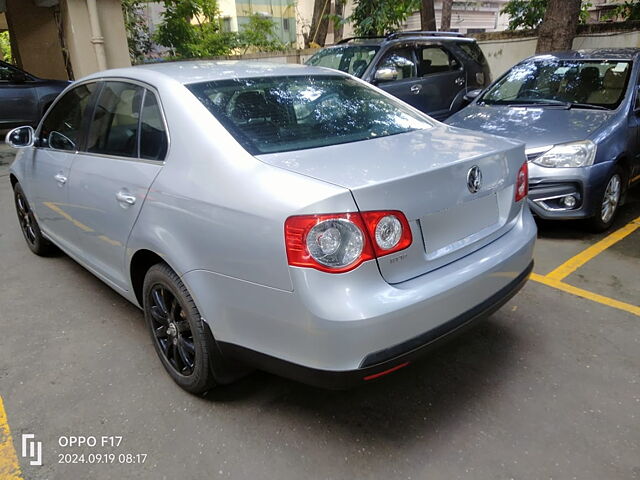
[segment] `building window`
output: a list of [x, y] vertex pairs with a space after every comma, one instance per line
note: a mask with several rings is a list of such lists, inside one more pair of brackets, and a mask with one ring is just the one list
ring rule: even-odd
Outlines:
[[285, 31], [289, 31], [290, 27], [289, 18], [284, 18], [283, 21], [283, 30]]
[[224, 17], [222, 20], [222, 31], [225, 32], [231, 32], [231, 18], [229, 17]]

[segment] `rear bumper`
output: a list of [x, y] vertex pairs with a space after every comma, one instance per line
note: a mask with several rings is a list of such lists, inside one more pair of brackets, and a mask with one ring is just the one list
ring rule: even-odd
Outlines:
[[480, 304], [434, 329], [401, 343], [379, 351], [371, 353], [365, 357], [358, 369], [343, 371], [335, 371], [310, 368], [230, 343], [218, 342], [221, 351], [224, 356], [281, 376], [315, 386], [332, 389], [344, 389], [360, 385], [406, 366], [413, 361], [473, 326], [480, 321], [485, 319], [501, 307], [519, 291], [527, 281], [533, 268], [533, 260], [525, 270], [498, 292]]
[[291, 268], [293, 291], [279, 290], [201, 270], [189, 272], [182, 277], [225, 355], [245, 361], [260, 369], [269, 370], [309, 383], [322, 384], [322, 378], [334, 376], [346, 378], [337, 382], [337, 386], [348, 384], [350, 379], [361, 381], [363, 377], [400, 364], [405, 355], [413, 355], [413, 350], [421, 349], [478, 317], [483, 317], [518, 290], [528, 275], [536, 236], [536, 227], [528, 209], [524, 207], [510, 231], [486, 246], [447, 265], [407, 281], [393, 285], [383, 281], [375, 261], [366, 262], [351, 272], [335, 275], [304, 268]]

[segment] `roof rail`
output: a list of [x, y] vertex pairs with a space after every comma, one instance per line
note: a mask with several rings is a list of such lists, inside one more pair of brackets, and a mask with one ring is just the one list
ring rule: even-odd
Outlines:
[[339, 45], [347, 43], [354, 40], [378, 39], [384, 39], [388, 37], [382, 36], [355, 36], [353, 37], [349, 37], [342, 39], [335, 44]]
[[389, 34], [386, 38], [387, 40], [391, 40], [402, 37], [409, 36], [413, 36], [446, 37], [465, 37], [465, 35], [461, 33], [457, 32], [433, 31], [403, 31], [401, 32], [396, 32]]

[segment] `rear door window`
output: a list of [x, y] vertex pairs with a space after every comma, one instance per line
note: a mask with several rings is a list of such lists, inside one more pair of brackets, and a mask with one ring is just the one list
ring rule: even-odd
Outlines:
[[138, 135], [141, 106], [143, 95], [145, 90], [143, 87], [125, 82], [115, 82], [109, 81], [104, 84], [95, 108], [87, 141], [87, 152], [115, 156], [138, 158]]
[[66, 93], [53, 107], [43, 122], [39, 137], [40, 147], [51, 148], [61, 150], [74, 151], [79, 148], [87, 111], [92, 95], [96, 91], [97, 85], [95, 82], [80, 85]]
[[445, 49], [437, 46], [421, 46], [417, 46], [418, 70], [420, 76], [426, 76], [434, 74], [456, 70], [460, 69], [460, 64], [456, 58], [449, 52]]

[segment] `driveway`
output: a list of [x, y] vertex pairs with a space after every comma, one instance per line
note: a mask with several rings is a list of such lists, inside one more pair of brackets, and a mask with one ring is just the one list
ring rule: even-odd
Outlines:
[[[30, 479], [166, 479], [237, 478], [310, 479], [640, 479], [640, 311], [636, 312], [640, 298], [640, 228], [640, 195], [635, 191], [611, 233], [627, 228], [616, 237], [588, 234], [571, 224], [542, 224], [536, 251], [536, 275], [514, 299], [480, 326], [406, 369], [358, 389], [342, 392], [323, 391], [259, 372], [230, 387], [214, 391], [202, 399], [181, 391], [164, 372], [145, 328], [141, 312], [63, 254], [43, 259], [30, 254], [18, 230], [6, 168], [10, 153], [0, 145], [0, 262], [3, 274], [0, 303], [0, 477]], [[21, 435], [31, 433], [42, 446], [42, 466], [29, 465], [29, 458], [21, 458]], [[98, 446], [68, 446], [69, 436], [97, 437]], [[113, 452], [114, 462], [86, 464]], [[116, 438], [105, 446], [100, 443], [103, 436]], [[557, 274], [557, 268], [569, 261], [569, 266]], [[12, 477], [6, 473], [20, 462]]]

